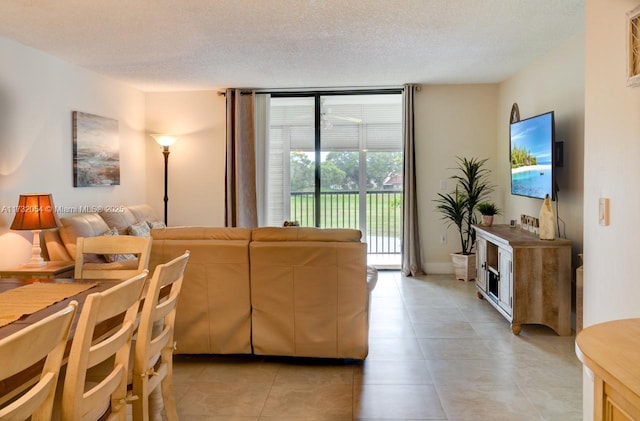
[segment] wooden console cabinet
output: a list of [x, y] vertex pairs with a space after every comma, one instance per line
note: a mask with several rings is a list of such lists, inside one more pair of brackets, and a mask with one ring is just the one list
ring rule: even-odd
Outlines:
[[523, 324], [540, 324], [550, 327], [559, 335], [571, 335], [571, 242], [567, 240], [540, 240], [537, 235], [524, 230], [506, 225], [496, 225], [491, 227], [474, 226], [477, 235], [476, 248], [477, 269], [476, 284], [478, 297], [487, 299], [505, 318], [511, 322], [512, 332], [518, 336]]

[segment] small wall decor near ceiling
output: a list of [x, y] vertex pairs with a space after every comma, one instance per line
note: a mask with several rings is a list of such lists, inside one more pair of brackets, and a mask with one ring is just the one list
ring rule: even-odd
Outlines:
[[627, 23], [628, 30], [627, 41], [628, 46], [627, 81], [628, 86], [640, 86], [640, 5], [627, 13], [628, 22]]
[[509, 123], [513, 123], [521, 121], [520, 120], [519, 108], [517, 103], [513, 103], [512, 106], [510, 114], [510, 119]]
[[74, 187], [91, 187], [120, 185], [119, 142], [119, 125], [117, 120], [112, 119], [73, 110], [72, 114], [73, 134], [73, 161]]

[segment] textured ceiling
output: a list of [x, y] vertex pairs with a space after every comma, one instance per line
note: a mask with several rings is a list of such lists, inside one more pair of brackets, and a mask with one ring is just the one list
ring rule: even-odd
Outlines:
[[214, 0], [0, 0], [0, 35], [46, 52], [64, 60], [134, 85], [144, 91], [166, 91], [245, 87], [268, 88], [386, 86], [406, 83], [442, 84], [447, 83], [493, 83], [501, 81], [574, 35], [584, 31], [584, 0]]

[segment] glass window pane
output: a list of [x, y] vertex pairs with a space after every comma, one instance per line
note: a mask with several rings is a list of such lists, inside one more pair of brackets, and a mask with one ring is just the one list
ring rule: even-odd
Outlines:
[[267, 207], [266, 218], [267, 224], [273, 226], [281, 226], [285, 220], [296, 220], [305, 226], [314, 226], [314, 181], [315, 163], [313, 155], [315, 142], [314, 137], [314, 97], [295, 98], [271, 98], [268, 155]]
[[402, 218], [402, 188], [403, 176], [402, 169], [403, 165], [402, 152], [397, 151], [393, 152], [368, 152], [366, 157], [368, 186], [367, 193], [367, 219], [366, 240], [368, 244], [369, 253], [384, 254], [396, 254], [401, 252]]
[[343, 151], [321, 152], [321, 195], [320, 226], [328, 228], [350, 228], [359, 229], [359, 209], [360, 205], [359, 193], [360, 154], [357, 150], [352, 152]]

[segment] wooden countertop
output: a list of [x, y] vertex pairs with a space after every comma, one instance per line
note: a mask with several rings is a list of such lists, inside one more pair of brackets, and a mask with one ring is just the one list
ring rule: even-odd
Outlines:
[[619, 390], [626, 390], [640, 397], [640, 318], [633, 318], [606, 322], [590, 326], [584, 329], [576, 337], [576, 353], [581, 362], [607, 383]]
[[31, 267], [25, 264], [6, 269], [0, 270], [0, 277], [6, 278], [19, 277], [40, 277], [44, 276], [49, 277], [57, 277], [68, 272], [72, 274], [75, 266], [75, 261], [46, 261], [44, 266], [35, 267]]

